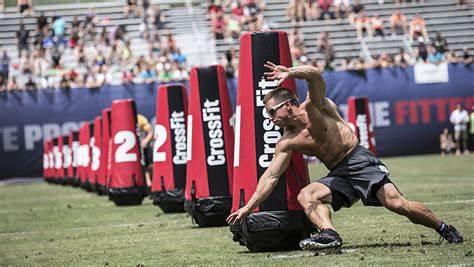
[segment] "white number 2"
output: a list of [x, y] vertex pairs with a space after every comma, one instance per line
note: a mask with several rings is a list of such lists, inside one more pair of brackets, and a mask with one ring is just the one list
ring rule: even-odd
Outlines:
[[137, 138], [135, 134], [131, 131], [118, 131], [114, 137], [114, 143], [116, 144], [120, 144], [120, 145], [117, 149], [115, 155], [115, 160], [117, 163], [124, 162], [132, 162], [137, 160], [137, 154], [135, 153], [130, 153], [129, 151], [133, 148], [135, 147], [137, 141], [136, 138]]
[[158, 150], [165, 142], [167, 138], [167, 133], [166, 129], [163, 125], [159, 124], [157, 124], [156, 126], [155, 124], [154, 136], [155, 140], [153, 148], [153, 161], [156, 162], [162, 162], [166, 160], [166, 152], [158, 152]]

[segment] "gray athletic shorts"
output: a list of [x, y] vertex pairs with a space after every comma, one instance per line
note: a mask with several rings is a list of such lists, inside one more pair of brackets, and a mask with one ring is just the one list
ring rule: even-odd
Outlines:
[[330, 188], [332, 196], [332, 206], [334, 211], [338, 211], [342, 207], [350, 207], [361, 198], [364, 205], [369, 206], [380, 206], [382, 205], [376, 196], [376, 192], [385, 184], [392, 183], [388, 178], [389, 172], [385, 165], [369, 150], [359, 144], [357, 147], [331, 170], [327, 176], [316, 181], [325, 185]]

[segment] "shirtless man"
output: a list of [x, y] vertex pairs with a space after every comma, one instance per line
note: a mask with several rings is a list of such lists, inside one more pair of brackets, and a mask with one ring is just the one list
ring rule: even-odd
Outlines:
[[336, 105], [329, 99], [325, 97], [326, 88], [324, 79], [317, 68], [310, 66], [301, 66], [289, 68], [268, 62], [264, 65], [271, 71], [264, 73], [268, 78], [278, 81], [278, 86], [288, 78], [306, 79], [308, 86], [308, 95], [305, 101], [299, 104], [295, 95], [285, 88], [280, 87], [267, 94], [263, 100], [267, 113], [277, 126], [284, 128], [284, 134], [276, 146], [275, 154], [270, 165], [259, 180], [256, 191], [246, 205], [228, 216], [227, 221], [231, 225], [238, 221], [242, 222], [261, 202], [267, 198], [290, 163], [292, 150], [311, 156], [316, 156], [330, 171], [327, 176], [303, 188], [297, 198], [310, 221], [320, 229], [319, 234], [300, 241], [300, 248], [307, 250], [342, 246], [342, 241], [331, 220], [330, 211], [325, 204], [330, 204], [335, 212], [342, 207], [349, 207], [360, 199], [366, 206], [384, 206], [391, 211], [407, 217], [411, 222], [435, 229], [449, 243], [463, 243], [463, 236], [452, 226], [446, 224], [422, 203], [407, 200], [389, 179], [389, 173], [386, 167], [372, 152], [358, 144], [358, 139], [347, 123], [338, 114]]

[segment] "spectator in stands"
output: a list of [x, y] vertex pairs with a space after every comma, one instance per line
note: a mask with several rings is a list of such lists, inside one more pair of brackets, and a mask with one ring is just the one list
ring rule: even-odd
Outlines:
[[239, 21], [239, 17], [235, 14], [231, 13], [231, 14], [228, 20], [227, 21], [227, 29], [228, 33], [226, 35], [230, 37], [230, 38], [234, 40], [238, 40], [239, 37], [241, 32], [241, 27]]
[[17, 2], [17, 6], [19, 13], [23, 15], [23, 16], [32, 15], [33, 15], [33, 8], [31, 0], [18, 0]]
[[463, 9], [466, 9], [468, 4], [469, 4], [469, 0], [457, 0], [457, 6]]
[[30, 76], [29, 76], [27, 81], [24, 86], [25, 90], [36, 90], [38, 89], [37, 86], [36, 82], [34, 82], [32, 77]]
[[328, 32], [324, 31], [319, 34], [317, 40], [317, 47], [319, 50], [324, 56], [324, 60], [329, 63], [332, 63], [335, 57], [335, 53], [334, 48], [331, 42], [330, 41], [330, 37]]
[[288, 38], [289, 39], [290, 49], [291, 54], [293, 59], [298, 60], [306, 53], [306, 50], [303, 36], [297, 27], [294, 27]]
[[333, 10], [333, 0], [318, 0], [319, 15], [319, 19], [321, 20], [326, 19], [334, 19], [335, 17]]
[[428, 54], [428, 49], [425, 44], [423, 37], [420, 36], [418, 39], [418, 45], [416, 51], [416, 58], [419, 62], [421, 59], [421, 62], [427, 62]]
[[315, 20], [319, 18], [317, 2], [316, 0], [307, 0], [309, 1], [305, 1], [305, 8], [304, 6], [305, 12], [305, 18], [308, 20]]
[[454, 126], [454, 136], [456, 143], [456, 155], [461, 155], [461, 147], [463, 148], [465, 155], [469, 154], [469, 151], [467, 145], [468, 133], [467, 129], [467, 125], [469, 122], [469, 116], [467, 111], [463, 109], [462, 104], [457, 104], [455, 110], [451, 113], [450, 117], [450, 121]]
[[160, 73], [158, 77], [158, 80], [162, 82], [168, 82], [172, 80], [173, 80], [171, 64], [165, 64], [163, 69]]
[[425, 21], [421, 16], [419, 13], [416, 13], [412, 20], [411, 19], [409, 30], [409, 35], [410, 41], [417, 38], [421, 36], [425, 38], [425, 40], [429, 40], [429, 39], [426, 27]]
[[460, 62], [460, 60], [458, 56], [456, 55], [455, 51], [451, 50], [452, 51], [448, 51], [450, 52], [446, 54], [446, 59], [448, 63], [456, 64]]
[[0, 59], [0, 75], [2, 80], [2, 84], [6, 86], [6, 85], [8, 81], [9, 74], [9, 70], [11, 59], [8, 54], [6, 50], [3, 50], [2, 55]]
[[409, 65], [415, 64], [414, 63], [414, 61], [410, 54], [405, 51], [404, 48], [401, 47], [399, 52], [396, 56], [395, 54], [395, 64], [400, 67], [406, 67]]
[[178, 64], [178, 66], [185, 66], [187, 58], [186, 60], [186, 58], [181, 52], [180, 48], [177, 48], [176, 51], [171, 54], [173, 61], [177, 62]]
[[372, 68], [385, 68], [392, 67], [393, 65], [393, 61], [392, 59], [387, 53], [383, 52], [377, 57], [376, 55], [372, 60], [371, 65]]
[[150, 5], [150, 0], [144, 0], [140, 1], [142, 2], [142, 7], [141, 14], [145, 17], [147, 15]]
[[2, 75], [1, 77], [0, 75], [0, 93], [3, 92], [7, 91], [7, 82]]
[[447, 50], [449, 50], [447, 41], [446, 40], [441, 34], [440, 32], [436, 32], [436, 36], [432, 43], [432, 44], [438, 53], [444, 54]]
[[90, 72], [89, 74], [88, 72], [86, 79], [85, 86], [90, 89], [99, 89], [101, 85], [97, 79], [97, 74], [94, 72]]
[[127, 0], [127, 2], [124, 8], [124, 15], [127, 19], [129, 16], [131, 12], [135, 17], [140, 17], [140, 11], [137, 6], [137, 1], [135, 0]]
[[358, 39], [362, 39], [363, 35], [363, 32], [366, 32], [368, 37], [368, 38], [372, 38], [373, 35], [372, 30], [371, 24], [370, 22], [370, 18], [367, 17], [364, 10], [361, 10], [355, 20], [356, 29], [357, 33], [357, 37]]
[[355, 24], [355, 21], [357, 17], [358, 17], [360, 12], [364, 10], [364, 6], [361, 2], [361, 0], [354, 0], [354, 4], [351, 6], [351, 10], [348, 17], [351, 24]]
[[247, 0], [247, 2], [243, 7], [243, 16], [244, 24], [247, 24], [250, 31], [256, 31], [260, 30], [262, 25], [263, 19], [261, 12], [264, 7], [263, 3], [261, 1], [251, 0]]
[[305, 6], [304, 0], [289, 0], [289, 4], [286, 11], [286, 14], [288, 18], [292, 23], [299, 22], [304, 20]]
[[179, 65], [177, 62], [173, 62], [175, 63], [172, 66], [172, 71], [173, 69], [172, 75], [172, 79], [176, 81], [181, 81], [189, 79], [189, 74], [187, 70], [185, 69], [183, 65]]
[[398, 9], [392, 13], [391, 18], [391, 30], [392, 36], [394, 36], [400, 33], [403, 33], [401, 34], [405, 35], [407, 31], [407, 21], [405, 15]]
[[37, 19], [37, 29], [38, 31], [42, 31], [44, 28], [48, 26], [48, 20], [46, 16], [45, 16], [43, 12], [41, 12], [39, 17]]
[[370, 19], [371, 24], [372, 28], [372, 32], [373, 32], [375, 37], [380, 36], [383, 38], [384, 36], [385, 38], [384, 29], [384, 23], [382, 19], [379, 15], [376, 14], [372, 19]]
[[70, 27], [71, 32], [75, 32], [79, 31], [81, 24], [81, 23], [78, 18], [77, 15], [74, 15], [71, 22]]
[[427, 60], [430, 63], [438, 65], [438, 64], [442, 63], [445, 59], [444, 54], [438, 51], [431, 45], [428, 50], [429, 52]]
[[20, 55], [21, 57], [22, 51], [26, 50], [26, 52], [29, 52], [28, 40], [29, 38], [29, 30], [25, 29], [25, 24], [24, 26], [23, 22], [20, 22], [20, 27], [16, 34], [17, 39], [18, 55]]
[[94, 27], [98, 24], [99, 20], [99, 19], [94, 8], [89, 8], [86, 14], [85, 19], [83, 24], [83, 28], [87, 30], [90, 27]]
[[238, 17], [240, 22], [240, 19], [243, 15], [243, 5], [241, 1], [232, 1], [230, 5], [231, 13], [232, 14]]
[[217, 1], [213, 0], [208, 0], [208, 9], [207, 11], [210, 18], [212, 20], [217, 16], [215, 15], [222, 13], [223, 11], [222, 7], [220, 4], [214, 3]]
[[152, 9], [154, 13], [153, 16], [153, 22], [157, 30], [161, 30], [164, 28], [164, 24], [166, 20], [164, 13], [163, 13], [158, 5], [157, 5]]
[[369, 68], [369, 64], [366, 64], [366, 63], [362, 57], [360, 57], [352, 61], [352, 70], [360, 71], [364, 71], [368, 66]]
[[20, 88], [18, 84], [15, 76], [11, 77], [8, 81], [7, 90], [9, 91], [13, 91], [20, 90]]
[[214, 20], [212, 22], [212, 30], [214, 34], [216, 40], [223, 40], [225, 37], [224, 32], [225, 34], [226, 22], [222, 13], [220, 13], [220, 14], [216, 16]]
[[63, 37], [65, 33], [65, 29], [66, 25], [64, 20], [63, 20], [61, 16], [56, 16], [54, 19], [53, 27], [54, 35], [56, 38], [57, 45], [58, 44], [63, 44]]
[[448, 128], [444, 128], [443, 132], [441, 133], [439, 138], [440, 144], [441, 155], [443, 155], [450, 154], [455, 147], [454, 140], [453, 142], [452, 136], [449, 132]]
[[342, 70], [351, 70], [353, 68], [352, 63], [352, 61], [350, 57], [346, 57], [342, 60], [340, 68]]
[[463, 62], [466, 66], [467, 65], [471, 64], [473, 60], [473, 57], [470, 53], [467, 47], [463, 47], [463, 54], [462, 56]]
[[166, 35], [166, 45], [169, 52], [175, 52], [177, 48], [176, 41], [172, 33], [170, 32], [169, 31]]
[[335, 17], [338, 19], [346, 18], [348, 16], [350, 9], [350, 5], [349, 0], [335, 0], [334, 3], [334, 9]]

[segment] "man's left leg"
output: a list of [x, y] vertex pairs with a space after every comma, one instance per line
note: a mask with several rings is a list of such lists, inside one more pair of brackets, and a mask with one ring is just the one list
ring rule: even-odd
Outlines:
[[450, 243], [460, 243], [464, 241], [460, 233], [451, 225], [447, 225], [428, 208], [420, 202], [410, 201], [403, 197], [397, 189], [392, 183], [387, 183], [380, 188], [377, 192], [376, 195], [380, 202], [388, 209], [398, 214], [406, 217], [415, 224], [420, 224], [435, 230], [445, 239]]

